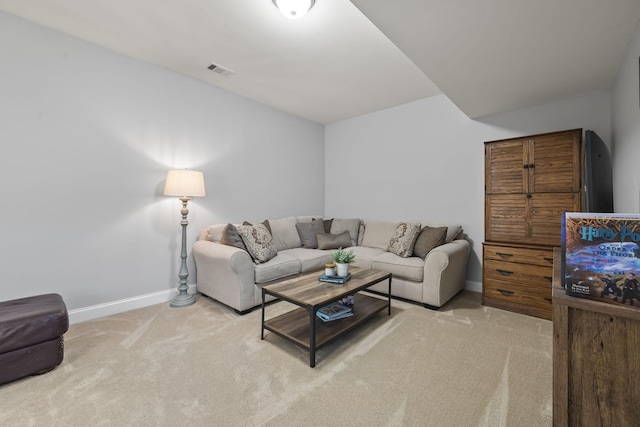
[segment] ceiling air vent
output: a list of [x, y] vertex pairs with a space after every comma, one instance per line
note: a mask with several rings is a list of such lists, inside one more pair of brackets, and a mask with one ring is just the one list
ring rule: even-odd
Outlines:
[[233, 71], [214, 63], [211, 63], [207, 68], [212, 71], [225, 77], [233, 75], [234, 73]]

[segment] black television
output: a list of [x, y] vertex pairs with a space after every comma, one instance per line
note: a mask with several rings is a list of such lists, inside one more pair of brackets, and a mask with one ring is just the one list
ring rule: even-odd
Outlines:
[[584, 137], [584, 188], [585, 190], [583, 208], [584, 212], [610, 213], [614, 213], [613, 199], [612, 168], [609, 151], [603, 140], [593, 130], [586, 130]]

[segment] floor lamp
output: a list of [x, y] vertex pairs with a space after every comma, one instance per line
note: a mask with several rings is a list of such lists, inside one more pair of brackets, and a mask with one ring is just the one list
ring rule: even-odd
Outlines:
[[188, 291], [187, 279], [189, 274], [187, 267], [186, 232], [188, 223], [187, 219], [188, 211], [187, 205], [191, 197], [201, 196], [205, 196], [205, 192], [204, 181], [202, 172], [184, 169], [182, 170], [169, 170], [167, 176], [164, 191], [164, 195], [169, 196], [178, 196], [182, 203], [182, 207], [181, 211], [182, 217], [181, 223], [182, 229], [181, 266], [179, 273], [179, 280], [178, 293], [170, 303], [170, 307], [183, 307], [191, 305], [195, 302], [195, 298]]

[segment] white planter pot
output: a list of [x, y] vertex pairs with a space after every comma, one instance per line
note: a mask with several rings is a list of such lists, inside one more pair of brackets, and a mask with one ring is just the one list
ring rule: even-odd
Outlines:
[[341, 277], [345, 277], [349, 274], [348, 273], [349, 264], [344, 264], [336, 263], [337, 272], [337, 276]]

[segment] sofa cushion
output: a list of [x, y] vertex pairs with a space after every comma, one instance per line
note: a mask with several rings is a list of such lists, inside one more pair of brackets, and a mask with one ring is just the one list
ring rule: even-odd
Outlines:
[[318, 234], [316, 235], [318, 245], [317, 248], [322, 250], [343, 248], [352, 246], [349, 232], [346, 231], [340, 234]]
[[303, 248], [307, 248], [314, 249], [318, 247], [318, 244], [316, 235], [321, 234], [325, 234], [323, 221], [314, 219], [310, 222], [297, 223], [296, 226]]
[[357, 218], [345, 219], [334, 218], [331, 225], [331, 234], [340, 234], [348, 230], [350, 236], [351, 242], [350, 246], [356, 246], [358, 241], [358, 236], [360, 225], [361, 220]]
[[356, 257], [352, 264], [353, 266], [368, 269], [372, 269], [372, 260], [379, 255], [384, 253], [386, 251], [384, 249], [368, 247], [364, 246], [357, 246], [352, 248]]
[[400, 223], [396, 228], [394, 234], [389, 243], [388, 251], [404, 258], [411, 256], [413, 253], [415, 243], [417, 238], [421, 231], [421, 227], [419, 223]]
[[410, 257], [406, 258], [400, 257], [390, 252], [384, 252], [372, 259], [372, 268], [379, 269], [392, 273], [393, 277], [414, 281], [421, 282], [424, 276], [424, 260], [418, 257]]
[[334, 219], [324, 219], [323, 221], [326, 235], [331, 233], [331, 228], [333, 220]]
[[314, 220], [322, 220], [323, 219], [321, 215], [308, 215], [304, 216], [297, 216], [296, 218], [298, 223], [306, 223], [310, 222]]
[[283, 252], [278, 254], [267, 262], [256, 265], [254, 270], [255, 284], [262, 284], [289, 276], [301, 273], [301, 264], [299, 260]]
[[285, 218], [273, 220], [269, 220], [269, 224], [273, 240], [273, 244], [278, 251], [288, 249], [301, 247], [302, 245], [298, 232], [296, 228], [297, 220], [294, 216]]
[[416, 256], [424, 259], [432, 249], [445, 243], [448, 227], [435, 227], [425, 226], [419, 234], [415, 243], [413, 252], [415, 257]]
[[390, 241], [394, 234], [396, 227], [400, 224], [397, 222], [366, 222], [364, 229], [364, 235], [361, 246], [371, 247], [386, 250], [389, 246]]
[[449, 225], [448, 228], [447, 235], [445, 240], [446, 242], [450, 242], [457, 239], [462, 238], [463, 233], [462, 226], [458, 224], [454, 224], [456, 225]]
[[272, 241], [272, 237], [268, 230], [264, 224], [257, 224], [253, 225], [243, 225], [236, 227], [249, 253], [256, 263], [263, 263], [276, 256], [277, 251]]
[[285, 254], [299, 260], [301, 268], [301, 272], [304, 273], [314, 271], [321, 271], [324, 267], [325, 264], [331, 262], [331, 251], [327, 251], [315, 249], [297, 248], [289, 249], [278, 253], [280, 254]]
[[224, 231], [228, 224], [216, 224], [209, 226], [207, 229], [207, 236], [210, 241], [218, 243], [221, 243], [222, 235]]

